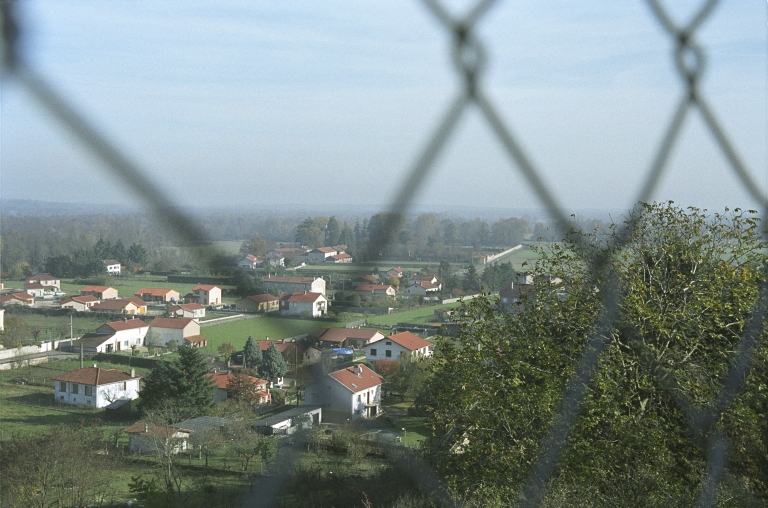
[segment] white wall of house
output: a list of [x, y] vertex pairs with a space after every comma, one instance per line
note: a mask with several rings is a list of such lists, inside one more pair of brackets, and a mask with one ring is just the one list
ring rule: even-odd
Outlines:
[[133, 378], [125, 381], [95, 386], [62, 381], [55, 381], [54, 392], [56, 401], [62, 403], [75, 405], [90, 406], [100, 408], [108, 405], [115, 400], [128, 398], [132, 400], [138, 398], [139, 386], [139, 378]]
[[314, 317], [318, 317], [324, 315], [327, 311], [327, 301], [323, 296], [314, 302], [298, 302], [288, 301], [289, 308], [283, 312], [290, 315], [299, 314], [303, 312], [308, 312]]
[[309, 386], [305, 395], [307, 404], [327, 404], [328, 409], [357, 417], [362, 416], [367, 403], [375, 404], [379, 404], [381, 399], [381, 384], [368, 389], [353, 393], [343, 385], [331, 377], [327, 376], [322, 381]]
[[396, 360], [402, 356], [409, 356], [413, 358], [419, 355], [431, 356], [431, 348], [426, 347], [413, 351], [411, 351], [393, 341], [386, 339], [375, 342], [366, 346], [366, 361], [387, 359], [392, 360]]
[[121, 265], [119, 264], [107, 264], [109, 265], [105, 265], [106, 269], [107, 272], [111, 275], [120, 275], [121, 271]]

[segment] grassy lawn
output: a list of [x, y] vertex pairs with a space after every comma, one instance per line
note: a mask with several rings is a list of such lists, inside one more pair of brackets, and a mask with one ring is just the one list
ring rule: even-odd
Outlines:
[[243, 348], [249, 335], [253, 336], [256, 340], [263, 340], [267, 337], [274, 340], [290, 337], [311, 332], [320, 327], [344, 326], [344, 322], [330, 322], [309, 320], [287, 319], [264, 317], [255, 317], [249, 319], [201, 328], [201, 334], [207, 338], [209, 346], [214, 352], [222, 342], [230, 342], [238, 349]]
[[[66, 316], [47, 316], [40, 314], [20, 314], [19, 316], [29, 327], [36, 326], [40, 327], [42, 331], [39, 337], [40, 340], [47, 340], [58, 338], [63, 335], [69, 337], [70, 327], [70, 317]], [[77, 317], [72, 317], [72, 326], [75, 337], [88, 332], [92, 332], [107, 321], [103, 316], [94, 315], [85, 318]]]
[[423, 307], [421, 308], [392, 314], [388, 315], [372, 316], [367, 319], [369, 325], [378, 326], [392, 326], [402, 322], [414, 323], [413, 322], [429, 324], [430, 320], [434, 315], [434, 311], [440, 309], [450, 309], [460, 306], [458, 302], [449, 304]]

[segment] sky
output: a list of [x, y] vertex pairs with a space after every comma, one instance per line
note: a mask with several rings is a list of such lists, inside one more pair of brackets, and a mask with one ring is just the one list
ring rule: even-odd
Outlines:
[[[388, 207], [463, 84], [453, 64], [451, 35], [418, 0], [294, 2], [293, 1], [28, 0], [19, 4], [24, 57], [58, 92], [180, 206], [277, 205], [315, 205], [334, 210], [363, 205]], [[673, 60], [673, 43], [644, 2], [500, 0], [479, 21], [475, 31], [488, 56], [479, 83], [559, 203], [566, 209], [628, 209], [633, 203], [684, 89]], [[140, 201], [13, 79], [3, 75], [0, 116], [0, 194], [1, 198], [142, 205]], [[762, 192], [767, 186], [767, 3], [756, 0], [723, 1], [695, 35], [707, 58], [701, 90]], [[543, 205], [474, 107], [469, 109], [413, 200], [421, 208], [452, 206], [538, 209]], [[690, 112], [654, 199], [717, 210], [726, 206], [757, 207], [727, 164], [696, 110]], [[672, 17], [682, 24], [700, 2], [670, 2]], [[447, 9], [459, 16], [472, 6], [471, 2], [446, 2]]]

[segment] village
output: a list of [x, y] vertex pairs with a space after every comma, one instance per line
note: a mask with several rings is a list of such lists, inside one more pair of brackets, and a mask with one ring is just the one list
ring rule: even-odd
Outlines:
[[[326, 265], [354, 266], [344, 246], [314, 248], [277, 248], [261, 256], [248, 253], [237, 261], [237, 269], [253, 278], [261, 291], [241, 297], [232, 285], [168, 281], [174, 277], [128, 274], [116, 259], [103, 260], [105, 277], [92, 278], [92, 282], [109, 282], [113, 285], [83, 284], [44, 273], [27, 276], [20, 288], [2, 288], [0, 316], [4, 323], [26, 319], [37, 343], [0, 350], [0, 377], [5, 399], [56, 422], [55, 414], [83, 416], [103, 427], [115, 454], [153, 465], [165, 463], [179, 469], [187, 462], [186, 482], [197, 476], [195, 464], [235, 475], [228, 495], [236, 498], [245, 481], [250, 485], [274, 463], [289, 439], [300, 437], [309, 448], [348, 458], [351, 469], [388, 461], [384, 448], [416, 449], [429, 433], [422, 418], [411, 408], [426, 376], [436, 333], [450, 333], [452, 314], [462, 300], [474, 297], [457, 288], [448, 291], [438, 273], [450, 264], [421, 268], [393, 267], [362, 272], [321, 273]], [[191, 375], [187, 364], [196, 362], [207, 402], [194, 407], [175, 407], [187, 394], [170, 390], [175, 377]], [[531, 277], [517, 271], [514, 278], [499, 288], [501, 305], [513, 306], [525, 289], [533, 287]], [[114, 496], [148, 501], [152, 496], [126, 480]], [[34, 431], [19, 418], [19, 425], [3, 425], [3, 433]], [[489, 261], [521, 253], [519, 244]], [[167, 365], [176, 374], [160, 377]], [[457, 286], [455, 272], [445, 275]]]

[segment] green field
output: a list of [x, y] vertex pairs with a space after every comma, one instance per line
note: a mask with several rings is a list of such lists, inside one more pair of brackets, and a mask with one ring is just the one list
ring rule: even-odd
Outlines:
[[424, 307], [417, 309], [392, 314], [388, 315], [372, 316], [367, 319], [368, 324], [374, 326], [392, 326], [402, 322], [413, 323], [429, 323], [434, 315], [434, 311], [440, 309], [449, 309], [457, 307], [461, 304], [457, 302], [449, 304]]
[[222, 342], [230, 342], [238, 349], [243, 348], [249, 335], [253, 336], [256, 340], [264, 340], [268, 337], [273, 340], [290, 337], [311, 332], [321, 327], [345, 326], [345, 322], [331, 322], [308, 320], [286, 319], [263, 317], [254, 317], [254, 318], [207, 327], [201, 328], [201, 334], [207, 338], [209, 346], [214, 352]]
[[[27, 326], [31, 327], [35, 326], [40, 327], [42, 331], [39, 336], [39, 341], [44, 341], [58, 338], [62, 336], [69, 336], [70, 330], [70, 317], [66, 316], [47, 316], [40, 314], [20, 314], [19, 316]], [[72, 329], [76, 337], [88, 332], [93, 332], [98, 327], [106, 322], [104, 316], [94, 315], [86, 317], [72, 317]]]

